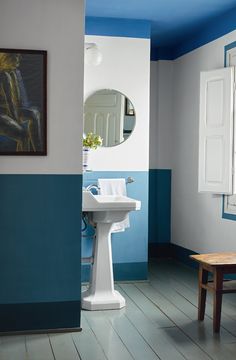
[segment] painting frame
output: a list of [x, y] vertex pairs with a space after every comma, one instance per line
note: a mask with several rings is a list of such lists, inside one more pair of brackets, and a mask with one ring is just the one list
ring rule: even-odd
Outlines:
[[10, 155], [17, 156], [21, 155], [38, 156], [43, 156], [47, 155], [47, 50], [16, 49], [0, 48], [0, 155]]

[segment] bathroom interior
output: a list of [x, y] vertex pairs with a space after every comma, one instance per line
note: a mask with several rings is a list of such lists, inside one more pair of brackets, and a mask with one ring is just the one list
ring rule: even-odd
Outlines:
[[[1, 156], [0, 183], [2, 190], [1, 202], [0, 307], [0, 360], [7, 360], [136, 359], [234, 359], [236, 347], [236, 306], [234, 294], [224, 296], [222, 308], [222, 321], [220, 335], [212, 332], [212, 299], [208, 295], [205, 322], [197, 322], [198, 301], [197, 266], [190, 258], [191, 254], [235, 251], [236, 203], [232, 161], [233, 141], [229, 140], [229, 160], [224, 148], [221, 154], [212, 144], [207, 160], [212, 156], [214, 165], [199, 156], [199, 142], [203, 132], [199, 131], [200, 74], [236, 65], [236, 1], [227, 0], [219, 10], [192, 28], [172, 43], [170, 39], [160, 47], [154, 47], [152, 21], [140, 13], [137, 17], [123, 14], [125, 8], [120, 8], [117, 16], [109, 16], [110, 7], [100, 10], [96, 2], [87, 0], [87, 8], [83, 0], [3, 0], [0, 6], [0, 34], [1, 48], [47, 50], [47, 156]], [[129, 218], [129, 226], [111, 234], [111, 225], [118, 220], [100, 221], [101, 225], [109, 222], [101, 257], [95, 261], [95, 254], [99, 253], [103, 229], [94, 236], [100, 226], [95, 214], [104, 212], [105, 199], [99, 211], [85, 204], [84, 192], [89, 192], [94, 200], [101, 190], [100, 179], [121, 180], [123, 193], [118, 206], [132, 206], [124, 211]], [[89, 101], [93, 103], [94, 95], [98, 104], [101, 97], [120, 98], [124, 115], [117, 139], [111, 141], [106, 131], [89, 127]], [[88, 169], [83, 171], [83, 136], [90, 131], [103, 137], [103, 145], [89, 152]], [[113, 291], [122, 297], [116, 306], [101, 300], [106, 276]], [[91, 287], [100, 288], [98, 307], [86, 303], [83, 293]], [[98, 62], [86, 58], [89, 54], [88, 44], [95, 44], [100, 57]], [[209, 183], [201, 181], [201, 169], [209, 165]], [[167, 1], [166, 9], [169, 19], [171, 9], [178, 14], [176, 2]], [[212, 112], [214, 116], [223, 109], [215, 103]], [[204, 7], [205, 2], [195, 0], [193, 4]], [[222, 167], [215, 169], [215, 163], [221, 163]], [[98, 271], [106, 273], [96, 278]], [[115, 207], [108, 215], [118, 212]], [[231, 126], [231, 138], [235, 135]]]

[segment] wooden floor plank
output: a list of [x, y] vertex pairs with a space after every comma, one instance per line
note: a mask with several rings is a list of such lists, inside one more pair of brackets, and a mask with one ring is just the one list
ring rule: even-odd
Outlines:
[[95, 335], [91, 329], [85, 329], [79, 333], [73, 333], [72, 336], [75, 345], [79, 353], [82, 360], [107, 360], [107, 358], [100, 345]]
[[208, 360], [212, 358], [208, 355], [183, 332], [178, 328], [168, 328], [164, 330], [171, 341], [176, 347], [184, 356], [186, 359], [191, 360]]
[[[174, 273], [167, 268], [165, 272], [163, 269], [157, 273], [156, 271], [150, 274], [150, 280], [154, 277], [158, 281], [162, 281], [169, 284], [173, 288], [180, 294], [197, 307], [198, 290], [197, 275], [197, 271], [190, 269], [186, 273], [186, 267], [178, 264], [175, 269]], [[221, 323], [224, 328], [236, 336], [236, 299], [235, 294], [226, 294], [223, 296], [222, 313], [222, 319]], [[213, 315], [213, 300], [212, 295], [210, 292], [207, 296], [206, 307], [206, 315], [212, 319]], [[235, 305], [228, 301], [227, 300], [229, 295], [233, 295], [235, 300]], [[197, 317], [197, 309], [196, 313], [195, 317]], [[233, 299], [231, 297], [231, 302]]]
[[110, 360], [129, 360], [134, 359], [133, 357], [111, 325], [108, 320], [104, 318], [102, 311], [89, 312], [84, 312], [84, 315], [102, 348], [106, 356]]
[[[176, 306], [185, 311], [188, 315], [193, 320], [197, 318], [197, 310], [198, 292], [197, 290], [194, 292], [189, 289], [191, 288], [186, 288], [183, 284], [179, 283], [173, 279], [170, 279], [166, 276], [162, 278], [159, 277], [158, 279], [150, 275], [150, 281], [155, 287], [155, 283], [157, 288], [161, 289], [161, 292], [165, 292], [169, 293], [171, 292], [175, 298], [175, 302]], [[213, 307], [212, 308], [211, 294], [208, 294], [206, 305], [206, 315], [212, 319]], [[222, 312], [222, 320], [227, 322], [232, 322], [232, 327], [234, 328], [235, 323], [230, 316]]]
[[104, 316], [109, 319], [113, 327], [134, 358], [134, 359], [139, 360], [155, 360], [159, 359], [156, 353], [152, 350], [150, 346], [144, 339], [140, 334], [135, 327], [129, 320], [126, 316], [128, 309], [120, 315], [116, 313], [121, 311], [119, 310], [115, 312], [111, 311], [104, 311]]
[[[158, 339], [161, 345], [168, 347], [173, 346], [181, 352], [186, 359], [185, 349], [184, 351], [185, 345], [178, 343], [178, 339], [185, 339], [185, 344], [188, 343], [190, 349], [192, 347], [192, 354], [190, 358], [194, 358], [203, 359], [210, 358], [206, 355], [205, 351], [195, 344], [195, 342], [186, 335], [181, 335], [182, 331], [176, 327], [162, 329], [161, 337], [159, 332], [158, 335]], [[132, 318], [136, 327], [139, 328], [142, 333], [146, 336], [145, 329], [148, 335], [152, 324], [147, 324], [144, 318], [139, 318], [136, 316]], [[163, 310], [168, 310], [166, 311], [172, 310], [176, 315], [176, 310], [173, 306], [171, 310], [168, 303], [164, 298], [163, 302], [159, 304], [162, 306]], [[179, 323], [184, 324], [183, 320], [186, 320], [185, 324], [192, 323], [192, 321], [186, 317], [183, 318], [183, 315], [180, 311], [179, 316], [177, 313], [177, 318]], [[127, 286], [120, 285], [123, 287], [121, 288], [126, 287], [127, 295], [130, 293], [127, 290]], [[168, 353], [167, 359], [172, 357]], [[149, 337], [147, 335], [147, 340], [150, 341]], [[172, 333], [168, 331], [173, 329]], [[164, 305], [168, 305], [165, 308]], [[160, 349], [156, 350], [160, 352]], [[144, 326], [147, 325], [147, 327]], [[164, 337], [164, 342], [163, 340]]]
[[87, 321], [85, 316], [84, 315], [85, 311], [82, 310], [81, 313], [81, 323], [82, 331], [87, 329], [91, 329], [90, 328], [88, 321]]
[[31, 360], [55, 360], [54, 355], [53, 357], [52, 349], [50, 343], [49, 338], [47, 334], [41, 334], [37, 335], [27, 335], [26, 338], [26, 350], [28, 355], [28, 359]]
[[121, 292], [126, 299], [128, 309], [126, 315], [155, 353], [163, 360], [176, 359], [183, 359], [184, 357], [178, 350], [170, 341], [165, 332], [165, 328], [159, 328], [147, 317], [145, 315], [136, 305], [134, 300], [132, 298], [132, 293], [130, 293], [129, 288], [133, 286], [131, 285], [120, 284]]
[[26, 340], [24, 335], [20, 335], [22, 336], [5, 336], [1, 337], [0, 350], [0, 359], [3, 360], [28, 360], [26, 352]]
[[164, 327], [168, 327], [175, 326], [171, 319], [152, 303], [141, 293], [136, 289], [134, 285], [130, 284], [121, 284], [121, 288], [126, 292], [126, 290], [129, 291], [129, 295], [135, 302], [136, 306], [138, 306], [152, 322], [156, 324], [156, 326], [160, 328]]
[[[194, 343], [198, 345], [201, 349], [211, 357], [218, 359], [225, 360], [226, 354], [230, 360], [231, 358], [231, 354], [228, 354], [227, 350], [224, 345], [222, 338], [226, 341], [226, 339], [218, 334], [213, 334], [212, 329], [211, 331], [204, 321], [202, 324], [197, 321], [193, 321], [177, 308], [170, 301], [150, 285], [147, 284], [137, 285], [142, 291], [145, 291], [146, 296], [158, 306], [161, 307], [164, 312], [167, 312], [176, 324], [185, 334], [191, 338]], [[230, 341], [230, 335], [227, 334], [227, 340]], [[235, 338], [231, 335], [231, 342], [233, 342]]]
[[[163, 273], [158, 275], [158, 278], [152, 275], [149, 276], [151, 283], [154, 278], [154, 282], [159, 283], [160, 288], [165, 288], [165, 286], [168, 286], [175, 290], [177, 294], [177, 297], [180, 297], [184, 300], [179, 302], [183, 308], [185, 303], [186, 305], [186, 301], [190, 303], [194, 306], [191, 316], [193, 320], [197, 318], [198, 298], [198, 289], [194, 290], [187, 287], [182, 283], [178, 281], [170, 274]], [[236, 336], [236, 319], [232, 318], [231, 313], [233, 313], [229, 311], [229, 305], [224, 302], [225, 295], [223, 296], [222, 315], [222, 319], [221, 323], [223, 328], [227, 330], [235, 336]], [[212, 321], [213, 315], [213, 302], [212, 295], [208, 293], [207, 297], [206, 308], [206, 314]], [[234, 315], [236, 315], [236, 309], [235, 307]], [[188, 305], [185, 306], [189, 307]]]
[[49, 336], [53, 352], [54, 355], [56, 360], [80, 360], [80, 357], [74, 344], [72, 337], [70, 333], [67, 333], [63, 334], [50, 334], [50, 336]]

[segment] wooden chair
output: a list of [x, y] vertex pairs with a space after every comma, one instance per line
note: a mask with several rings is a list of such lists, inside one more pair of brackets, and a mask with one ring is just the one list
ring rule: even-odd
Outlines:
[[[213, 293], [213, 328], [214, 332], [219, 332], [220, 328], [221, 313], [222, 301], [222, 295], [226, 293], [236, 293], [236, 281], [228, 281], [224, 282], [224, 274], [236, 274], [236, 253], [230, 252], [232, 253], [216, 253], [196, 255], [191, 255], [190, 258], [191, 258], [199, 263], [199, 287], [198, 310], [198, 320], [204, 320], [207, 289]], [[213, 274], [213, 281], [209, 281], [208, 276], [209, 272]]]

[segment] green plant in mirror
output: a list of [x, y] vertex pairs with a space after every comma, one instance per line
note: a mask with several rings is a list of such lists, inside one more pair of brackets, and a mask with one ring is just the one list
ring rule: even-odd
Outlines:
[[86, 134], [85, 134], [83, 138], [83, 147], [85, 147], [91, 149], [96, 149], [100, 146], [102, 145], [102, 140], [101, 136], [98, 135], [91, 132], [90, 132]]

